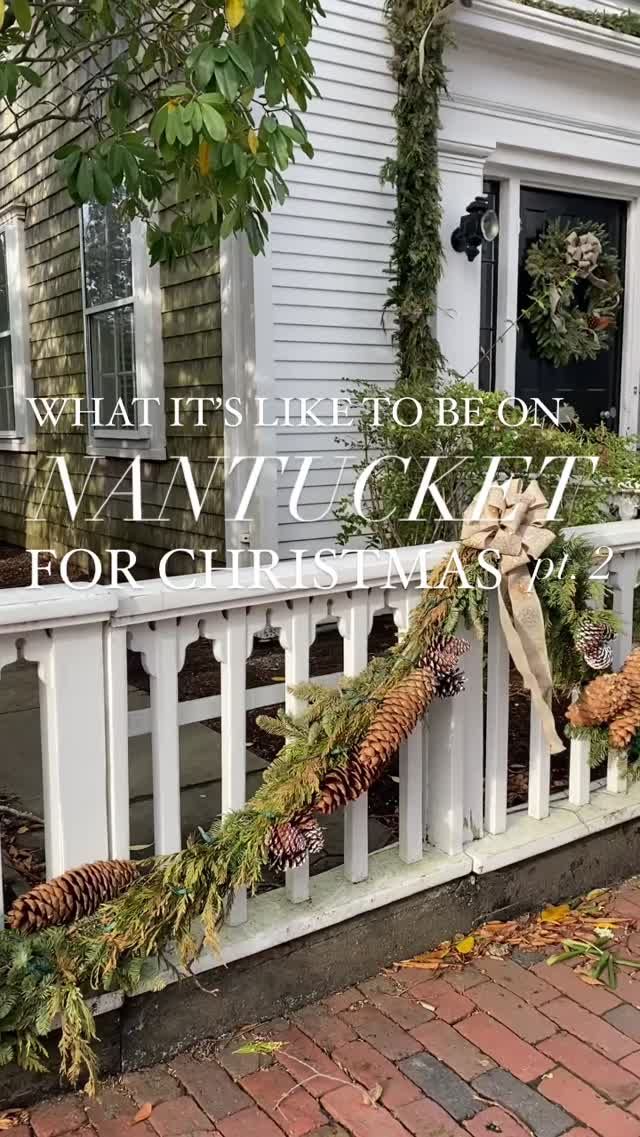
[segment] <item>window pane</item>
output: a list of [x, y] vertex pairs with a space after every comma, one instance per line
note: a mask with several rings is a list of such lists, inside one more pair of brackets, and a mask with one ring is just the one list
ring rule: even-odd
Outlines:
[[129, 298], [132, 294], [132, 279], [130, 225], [128, 220], [122, 218], [116, 205], [104, 206], [90, 203], [83, 206], [83, 241], [86, 302], [89, 308], [114, 301]]
[[[104, 399], [101, 416], [104, 422], [109, 419], [119, 398], [123, 400], [131, 420], [136, 421], [132, 401], [136, 394], [135, 383], [135, 352], [133, 322], [133, 306], [127, 306], [90, 316], [89, 321], [92, 369], [92, 396]], [[127, 427], [120, 415], [113, 423], [114, 429]]]
[[11, 431], [15, 429], [15, 423], [11, 344], [10, 335], [0, 336], [0, 431]]
[[7, 277], [5, 236], [2, 232], [0, 235], [0, 332], [8, 331], [10, 326], [9, 305]]

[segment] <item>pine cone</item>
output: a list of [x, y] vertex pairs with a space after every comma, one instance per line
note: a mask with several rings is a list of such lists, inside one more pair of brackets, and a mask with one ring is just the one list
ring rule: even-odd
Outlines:
[[37, 886], [17, 899], [8, 914], [7, 923], [11, 928], [25, 932], [34, 932], [53, 925], [67, 924], [94, 913], [102, 903], [112, 899], [127, 889], [140, 873], [136, 862], [120, 860], [96, 862], [78, 867]]
[[595, 622], [588, 617], [584, 617], [580, 622], [575, 635], [575, 644], [588, 666], [595, 670], [603, 670], [611, 666], [612, 658], [611, 641], [614, 637], [613, 630], [607, 624]]
[[356, 759], [352, 759], [347, 766], [329, 771], [324, 779], [319, 793], [314, 800], [313, 809], [322, 814], [329, 814], [338, 810], [348, 803], [360, 797], [362, 793], [367, 791], [378, 775], [378, 771], [370, 765], [364, 765]]
[[640, 648], [635, 648], [627, 658], [623, 666], [622, 674], [632, 690], [640, 694]]
[[466, 683], [466, 678], [463, 672], [456, 668], [455, 670], [443, 676], [438, 682], [436, 692], [439, 698], [451, 698], [456, 696], [464, 691]]
[[363, 764], [375, 767], [379, 772], [389, 762], [400, 746], [409, 736], [429, 705], [434, 695], [434, 683], [428, 671], [424, 668], [416, 668], [397, 684], [384, 698], [356, 755], [357, 760]]
[[465, 681], [464, 676], [457, 666], [459, 657], [468, 651], [470, 645], [463, 638], [448, 636], [438, 633], [432, 638], [421, 664], [432, 676], [434, 684], [434, 695], [441, 697], [451, 697], [459, 693], [464, 689]]
[[587, 727], [599, 725], [612, 720], [627, 708], [632, 698], [632, 689], [622, 672], [611, 675], [600, 676], [589, 683], [583, 691], [578, 701], [567, 710], [567, 719], [572, 725]]
[[267, 843], [270, 864], [277, 871], [293, 868], [303, 863], [307, 855], [320, 852], [324, 846], [324, 835], [310, 811], [295, 815], [288, 821], [277, 824], [271, 829]]
[[640, 702], [635, 701], [611, 722], [609, 728], [609, 740], [613, 749], [623, 750], [628, 747], [640, 728]]

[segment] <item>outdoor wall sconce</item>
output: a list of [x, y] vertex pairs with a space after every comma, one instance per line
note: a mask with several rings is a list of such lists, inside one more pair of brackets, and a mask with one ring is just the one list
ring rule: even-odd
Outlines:
[[488, 198], [482, 196], [478, 196], [468, 205], [466, 214], [461, 217], [459, 226], [454, 230], [451, 236], [451, 244], [456, 252], [466, 253], [467, 258], [471, 263], [478, 255], [483, 241], [492, 242], [499, 234], [499, 224], [496, 212], [489, 208]]

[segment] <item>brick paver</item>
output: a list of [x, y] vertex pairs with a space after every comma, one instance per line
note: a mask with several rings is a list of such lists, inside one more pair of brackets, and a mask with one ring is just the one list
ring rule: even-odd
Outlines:
[[[486, 956], [436, 977], [424, 968], [390, 969], [275, 1021], [244, 1029], [230, 1038], [200, 1046], [151, 1069], [131, 1073], [102, 1087], [97, 1099], [71, 1095], [42, 1103], [31, 1111], [30, 1122], [8, 1130], [17, 1137], [490, 1137], [640, 1137], [640, 974], [620, 969], [617, 990], [583, 981], [580, 970], [565, 963], [548, 967], [543, 953], [517, 952], [510, 959]], [[620, 956], [640, 956], [640, 888], [627, 883], [614, 902], [613, 913], [630, 922], [628, 940], [615, 949]], [[237, 1053], [238, 1048], [258, 1038], [282, 1044], [274, 1053]], [[146, 1107], [142, 1120], [132, 1124], [140, 1107]]]

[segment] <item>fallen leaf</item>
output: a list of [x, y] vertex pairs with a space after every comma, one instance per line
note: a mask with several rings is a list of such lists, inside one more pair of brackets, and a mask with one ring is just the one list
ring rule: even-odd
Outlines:
[[419, 1005], [424, 1009], [426, 1009], [434, 1013], [436, 1009], [435, 1006], [430, 1004], [426, 1002], [419, 1002]]
[[431, 970], [436, 970], [441, 967], [448, 967], [449, 965], [441, 960], [435, 960], [422, 962], [407, 960], [409, 961], [402, 961], [396, 964], [397, 967]]
[[469, 935], [455, 944], [455, 948], [459, 954], [464, 955], [470, 954], [474, 950], [475, 944], [475, 938], [473, 935]]
[[544, 923], [560, 923], [566, 920], [572, 911], [568, 903], [557, 906], [551, 906], [543, 910], [540, 916], [540, 920]]
[[133, 1118], [130, 1123], [131, 1126], [144, 1122], [151, 1116], [153, 1109], [153, 1105], [151, 1102], [147, 1102], [142, 1105]]
[[606, 986], [601, 981], [594, 976], [590, 974], [578, 971], [579, 978], [588, 985], [593, 986]]
[[368, 1096], [371, 1104], [375, 1104], [379, 1101], [382, 1096], [383, 1092], [383, 1087], [379, 1084], [375, 1084], [372, 1089], [368, 1091]]

